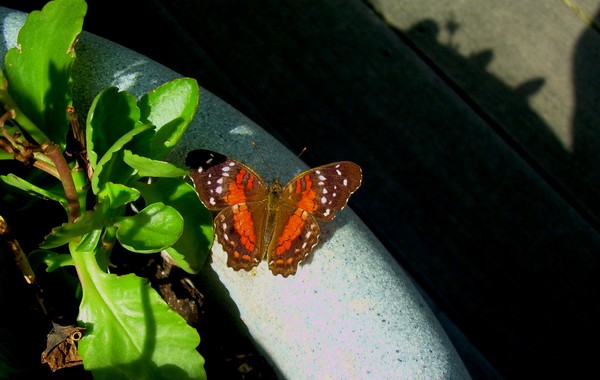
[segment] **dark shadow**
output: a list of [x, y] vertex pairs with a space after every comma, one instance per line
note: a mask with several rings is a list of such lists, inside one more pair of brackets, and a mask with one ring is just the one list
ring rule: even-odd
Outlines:
[[[256, 376], [267, 380], [276, 378], [275, 374], [278, 370], [270, 365], [263, 355], [264, 350], [252, 339], [247, 327], [240, 317], [240, 312], [225, 286], [219, 279], [217, 274], [208, 263], [197, 276], [197, 280], [204, 293], [205, 312], [199, 331], [201, 338], [200, 351], [206, 360], [205, 369], [209, 378], [226, 378], [230, 379], [251, 377]], [[234, 370], [243, 367], [251, 371], [245, 374]]]
[[[572, 126], [573, 134], [573, 146], [572, 151], [562, 143], [541, 117], [530, 107], [529, 98], [534, 95], [543, 87], [545, 80], [541, 78], [531, 78], [513, 89], [486, 69], [494, 57], [493, 50], [489, 49], [463, 57], [452, 43], [442, 43], [439, 38], [440, 28], [433, 20], [423, 20], [407, 31], [396, 31], [456, 92], [476, 112], [552, 187], [587, 220], [598, 228], [600, 220], [600, 199], [598, 195], [600, 188], [600, 122], [598, 89], [600, 85], [600, 72], [596, 67], [600, 52], [599, 30], [597, 26], [590, 26], [579, 40], [574, 59], [573, 72], [576, 100]], [[460, 24], [450, 19], [446, 24], [446, 29], [451, 36], [460, 31]]]
[[[489, 71], [488, 67], [494, 58], [494, 51], [489, 48], [464, 57], [451, 42], [442, 44], [439, 37], [440, 27], [432, 20], [423, 20], [406, 31], [397, 31], [400, 37], [410, 45], [462, 100], [498, 134], [514, 152], [523, 159], [558, 192], [572, 204], [586, 214], [578, 205], [577, 194], [590, 192], [578, 178], [579, 171], [574, 171], [573, 157], [552, 130], [530, 105], [530, 98], [543, 88], [546, 79], [538, 77], [527, 80], [515, 87], [510, 86]], [[460, 24], [454, 21], [445, 24], [451, 35], [460, 30]], [[592, 198], [587, 200], [596, 203]]]
[[[594, 312], [587, 309], [589, 301], [594, 298], [595, 291], [585, 292], [591, 285], [590, 279], [597, 274], [595, 267], [597, 260], [596, 243], [560, 247], [549, 244], [543, 236], [560, 236], [574, 229], [591, 229], [592, 235], [597, 234], [600, 218], [600, 107], [600, 71], [598, 67], [600, 52], [599, 14], [595, 16], [596, 24], [589, 27], [578, 42], [573, 64], [576, 105], [572, 124], [574, 143], [572, 151], [565, 147], [549, 126], [530, 106], [530, 98], [544, 86], [545, 78], [532, 78], [515, 87], [511, 87], [487, 70], [494, 57], [494, 51], [489, 49], [463, 57], [452, 42], [444, 43], [440, 40], [441, 26], [432, 20], [421, 21], [407, 30], [395, 30], [397, 34], [473, 112], [479, 116], [515, 154], [515, 160], [521, 159], [540, 177], [542, 181], [577, 213], [580, 222], [559, 218], [554, 224], [548, 220], [548, 229], [536, 227], [535, 222], [552, 203], [532, 197], [527, 204], [523, 193], [521, 199], [502, 196], [505, 191], [520, 193], [522, 189], [511, 173], [500, 168], [494, 175], [505, 177], [505, 183], [474, 203], [481, 205], [502, 197], [515, 207], [512, 218], [518, 231], [503, 224], [501, 213], [489, 213], [480, 208], [462, 216], [474, 222], [478, 215], [489, 215], [483, 222], [493, 226], [496, 232], [484, 233], [486, 228], [468, 227], [482, 252], [454, 251], [454, 260], [465, 260], [476, 267], [482, 278], [475, 283], [481, 288], [460, 306], [451, 289], [465, 273], [456, 269], [443, 275], [456, 280], [448, 288], [432, 274], [441, 272], [430, 265], [426, 270], [416, 259], [408, 259], [427, 290], [445, 310], [455, 310], [457, 314], [450, 313], [466, 334], [503, 375], [522, 375], [526, 366], [561, 357], [566, 362], [585, 355], [584, 351], [576, 349], [560, 354], [551, 346], [577, 346], [576, 331], [571, 335], [555, 331], [553, 340], [542, 335], [562, 328], [563, 323], [577, 326], [577, 330], [597, 330], [590, 323]], [[489, 378], [492, 374], [485, 360], [478, 363], [477, 353], [469, 353], [473, 348], [461, 341], [466, 337], [454, 336], [454, 343], [475, 378]], [[581, 312], [574, 315], [559, 310], [545, 321], [534, 322], [534, 318], [542, 318], [544, 308], [558, 302], [581, 308]], [[493, 241], [503, 234], [508, 240], [524, 233], [525, 240], [503, 252], [491, 253], [503, 245]], [[460, 29], [460, 24], [453, 19], [445, 24], [451, 37]], [[475, 254], [495, 261], [493, 265], [474, 259]], [[479, 141], [468, 141], [472, 136], [465, 134], [464, 144], [480, 145]], [[489, 302], [471, 297], [476, 294], [490, 296]], [[480, 158], [493, 163], [495, 151], [486, 159], [484, 151]], [[448, 184], [454, 181], [469, 183], [468, 175], [461, 179], [452, 179]], [[564, 278], [551, 284], [548, 279], [554, 277]], [[514, 364], [522, 360], [515, 357], [527, 358], [520, 367]], [[507, 347], [518, 347], [509, 356]], [[534, 216], [533, 208], [540, 208], [540, 215]], [[472, 170], [479, 164], [475, 163], [464, 170]], [[556, 373], [568, 370], [556, 366]], [[497, 258], [496, 254], [504, 255], [507, 260]], [[507, 205], [500, 201], [498, 210]], [[450, 143], [449, 148], [461, 147]], [[498, 330], [488, 328], [493, 324]], [[504, 303], [504, 309], [496, 307]]]
[[600, 68], [600, 8], [593, 19], [594, 24], [586, 28], [577, 43], [573, 60], [573, 76], [575, 95], [575, 107], [572, 124], [573, 134], [573, 168], [576, 174], [587, 187], [586, 192], [586, 202], [597, 217], [600, 213]]

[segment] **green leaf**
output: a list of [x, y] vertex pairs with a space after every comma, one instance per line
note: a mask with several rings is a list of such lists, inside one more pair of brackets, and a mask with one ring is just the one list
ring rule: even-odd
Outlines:
[[[107, 231], [114, 230], [114, 226], [102, 229], [96, 229], [84, 235], [80, 240], [78, 244], [78, 248], [83, 250], [90, 251], [96, 250], [96, 257], [99, 262], [98, 257], [99, 252], [106, 253], [113, 248], [110, 239], [111, 238], [106, 239]], [[101, 239], [103, 244], [100, 245]], [[114, 242], [114, 238], [112, 241]]]
[[151, 141], [150, 150], [151, 158], [162, 160], [181, 139], [198, 108], [199, 96], [199, 87], [196, 81], [190, 78], [180, 78], [167, 83], [157, 88], [143, 96], [138, 103], [141, 113], [141, 121], [156, 125], [156, 132]]
[[52, 272], [61, 267], [71, 266], [75, 264], [74, 263], [71, 255], [62, 253], [58, 253], [47, 250], [42, 249], [38, 249], [30, 253], [27, 257], [30, 264], [35, 271], [41, 264], [47, 265], [46, 272]]
[[46, 199], [53, 200], [60, 203], [66, 210], [68, 207], [66, 199], [63, 195], [58, 194], [39, 187], [11, 173], [7, 175], [0, 176], [0, 182], [6, 185], [11, 186], [24, 192], [31, 196], [37, 197], [42, 199]]
[[209, 211], [201, 204], [193, 187], [181, 179], [163, 178], [150, 185], [138, 182], [134, 185], [141, 193], [147, 203], [162, 202], [176, 209], [184, 219], [184, 227], [182, 235], [177, 242], [166, 250], [178, 265], [189, 273], [195, 273], [200, 270], [206, 259], [213, 241], [212, 217]]
[[123, 135], [132, 130], [139, 124], [140, 112], [137, 106], [135, 97], [123, 91], [119, 91], [117, 87], [110, 87], [105, 89], [96, 96], [90, 108], [86, 124], [86, 141], [89, 159], [92, 168], [96, 170], [98, 164], [98, 160], [106, 154]]
[[132, 177], [134, 170], [123, 161], [123, 147], [130, 143], [136, 137], [145, 133], [151, 133], [153, 125], [141, 125], [126, 133], [119, 138], [114, 143], [106, 152], [98, 162], [92, 178], [92, 189], [96, 195], [107, 182], [121, 183], [127, 183]]
[[162, 203], [158, 202], [148, 206], [137, 214], [132, 216], [122, 218], [115, 224], [118, 228], [117, 233], [117, 238], [124, 247], [134, 252], [145, 253], [151, 253], [160, 251], [168, 247], [177, 241], [182, 234], [183, 226], [183, 219], [179, 213], [173, 208]]
[[200, 340], [196, 331], [185, 323], [182, 317], [170, 309], [155, 291], [142, 279], [132, 274], [121, 276], [104, 273], [96, 264], [93, 252], [79, 252], [73, 247], [72, 252], [80, 277], [83, 290], [83, 296], [79, 313], [79, 319], [87, 329], [78, 344], [78, 351], [83, 360], [84, 368], [92, 372], [95, 380], [135, 379], [207, 379], [203, 366], [204, 360], [196, 350]]
[[117, 209], [124, 205], [134, 201], [140, 197], [140, 193], [137, 189], [120, 184], [116, 184], [111, 182], [107, 182], [102, 191], [98, 195], [99, 203], [105, 204], [103, 203], [109, 204], [109, 209]]
[[155, 160], [134, 154], [130, 150], [125, 150], [123, 158], [126, 163], [138, 172], [137, 175], [144, 177], [183, 177], [189, 173], [189, 169], [183, 169], [179, 168], [174, 165], [167, 162]]
[[64, 223], [60, 226], [53, 229], [49, 235], [48, 234], [40, 247], [45, 249], [49, 249], [61, 246], [72, 241], [80, 241], [80, 238], [89, 233], [95, 230], [101, 229], [107, 222], [105, 215], [103, 211], [94, 210], [86, 212], [76, 219], [74, 222]]
[[14, 158], [14, 154], [6, 152], [7, 151], [1, 150], [0, 151], [0, 160], [13, 160]]
[[68, 127], [67, 106], [72, 105], [72, 68], [75, 58], [74, 44], [82, 29], [83, 19], [87, 10], [87, 6], [84, 0], [58, 0], [49, 2], [41, 11], [35, 11], [30, 14], [19, 33], [16, 47], [9, 50], [5, 57], [5, 72], [9, 84], [8, 92], [20, 109], [38, 128], [22, 125], [38, 143], [45, 143], [44, 138], [48, 138], [64, 149]]

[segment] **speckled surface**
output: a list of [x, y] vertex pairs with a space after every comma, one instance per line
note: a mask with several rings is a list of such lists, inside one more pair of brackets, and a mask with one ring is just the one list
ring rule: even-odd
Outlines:
[[[212, 266], [220, 281], [226, 286], [252, 336], [283, 378], [351, 379], [356, 378], [397, 379], [464, 379], [470, 377], [441, 327], [405, 273], [350, 209], [346, 208], [331, 222], [322, 225], [322, 235], [314, 253], [300, 268], [296, 276], [285, 278], [272, 276], [265, 262], [252, 272], [235, 272], [225, 266], [225, 254], [218, 245], [214, 247]], [[248, 119], [206, 91], [202, 91], [200, 109], [183, 142], [171, 155], [171, 161], [181, 163], [189, 150], [202, 147], [212, 149], [231, 156], [252, 166], [268, 180], [275, 176], [286, 182], [305, 167], [294, 152], [290, 152]], [[179, 75], [172, 71], [128, 50], [92, 35], [83, 34], [77, 47], [78, 59], [76, 66], [76, 106], [80, 109], [87, 107], [98, 92], [106, 86], [115, 85], [138, 96]], [[18, 29], [24, 20], [24, 15], [0, 9], [3, 37], [0, 53], [14, 45]], [[260, 154], [252, 148], [252, 141], [258, 143]], [[369, 173], [364, 173], [365, 181], [369, 181]]]

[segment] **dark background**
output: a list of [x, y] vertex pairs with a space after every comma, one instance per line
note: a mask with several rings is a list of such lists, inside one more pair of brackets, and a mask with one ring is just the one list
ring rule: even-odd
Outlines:
[[[598, 93], [578, 92], [579, 84], [599, 83], [597, 55], [590, 54], [598, 44], [598, 25], [593, 23], [579, 41], [574, 59], [578, 114], [573, 121], [577, 147], [572, 155], [562, 151], [542, 119], [530, 108], [526, 99], [543, 85], [544, 79], [534, 79], [518, 89], [512, 88], [485, 70], [494, 52], [467, 58], [435, 39], [441, 26], [426, 18], [407, 30], [392, 29], [363, 1], [316, 0], [294, 1], [165, 0], [129, 1], [90, 1], [84, 29], [135, 50], [186, 76], [195, 77], [201, 86], [239, 109], [296, 153], [308, 148], [302, 157], [311, 167], [337, 160], [354, 160], [364, 168], [364, 185], [349, 203], [415, 280], [435, 310], [474, 378], [527, 378], [596, 372], [598, 338], [600, 255], [598, 180], [599, 119], [590, 114], [590, 104], [598, 104]], [[459, 83], [425, 51], [433, 50], [451, 66], [467, 71], [476, 81]], [[14, 1], [0, 1], [1, 5], [29, 12], [42, 7], [45, 1]], [[494, 94], [493, 106], [505, 111], [502, 118], [485, 106], [485, 94]]]

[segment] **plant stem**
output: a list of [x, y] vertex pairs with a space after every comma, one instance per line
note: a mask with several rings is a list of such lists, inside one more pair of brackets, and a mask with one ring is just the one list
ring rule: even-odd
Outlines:
[[54, 142], [50, 142], [43, 145], [42, 148], [44, 152], [53, 162], [58, 172], [65, 194], [69, 210], [69, 221], [72, 222], [80, 215], [80, 205], [78, 199], [78, 195], [70, 169], [59, 147]]

